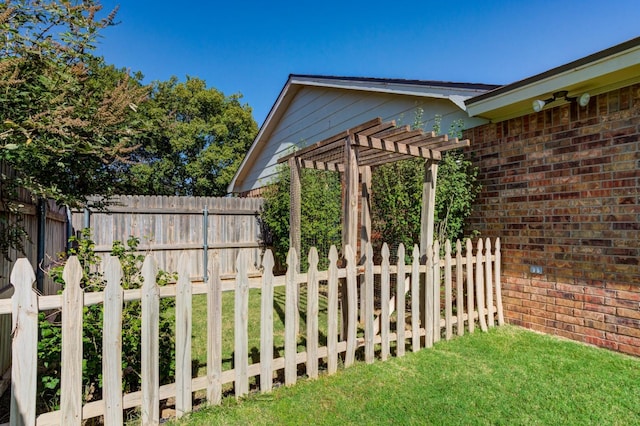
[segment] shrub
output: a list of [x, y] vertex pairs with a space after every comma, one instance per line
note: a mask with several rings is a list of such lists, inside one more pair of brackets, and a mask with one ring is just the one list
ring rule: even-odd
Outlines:
[[[40, 312], [40, 340], [38, 344], [38, 357], [40, 361], [39, 376], [39, 395], [48, 409], [58, 409], [60, 400], [61, 352], [61, 343], [60, 310], [46, 314]], [[103, 308], [101, 304], [85, 306], [83, 324], [83, 381], [85, 401], [99, 400], [102, 396], [102, 348]], [[140, 390], [141, 352], [141, 308], [140, 301], [125, 302], [123, 309], [122, 352], [123, 386], [124, 393]], [[70, 241], [74, 247], [69, 254], [77, 256], [83, 269], [81, 285], [85, 292], [103, 291], [106, 283], [98, 268], [100, 261], [94, 250], [94, 243], [90, 238], [90, 229], [84, 229], [81, 238], [72, 237]], [[160, 334], [160, 353], [167, 355], [160, 358], [160, 380], [163, 384], [173, 381], [175, 350], [173, 329], [174, 327], [173, 316], [166, 311], [174, 305], [174, 299], [161, 299]], [[127, 289], [140, 288], [142, 284], [141, 267], [145, 257], [137, 253], [139, 239], [131, 236], [125, 244], [119, 241], [113, 243], [112, 254], [120, 259], [123, 271], [122, 288]], [[48, 270], [54, 281], [64, 286], [62, 277], [64, 262]], [[157, 278], [158, 285], [164, 285], [170, 280], [175, 279], [175, 275], [160, 271]]]

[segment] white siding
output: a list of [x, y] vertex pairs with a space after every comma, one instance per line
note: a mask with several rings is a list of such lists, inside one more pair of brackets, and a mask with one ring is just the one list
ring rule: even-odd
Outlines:
[[442, 115], [441, 129], [446, 132], [453, 120], [462, 118], [466, 126], [470, 127], [481, 122], [477, 119], [471, 118], [463, 111], [458, 108], [449, 100], [412, 96], [308, 86], [303, 88], [296, 94], [266, 142], [262, 144], [262, 150], [255, 153], [256, 157], [253, 166], [243, 181], [237, 183], [239, 193], [268, 185], [273, 179], [277, 170], [277, 159], [290, 152], [293, 146], [302, 148], [366, 121], [379, 117], [386, 121], [395, 120], [399, 125], [414, 124], [416, 110], [419, 106], [424, 110], [422, 119], [425, 123], [424, 130], [432, 131], [435, 115]]

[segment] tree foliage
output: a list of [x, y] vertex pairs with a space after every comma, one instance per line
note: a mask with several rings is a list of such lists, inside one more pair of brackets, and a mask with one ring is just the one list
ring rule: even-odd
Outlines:
[[100, 30], [112, 24], [115, 11], [99, 20], [100, 5], [93, 1], [73, 2], [63, 1], [10, 0], [0, 3], [0, 164], [8, 165], [12, 172], [0, 174], [0, 251], [6, 259], [11, 248], [23, 251], [24, 239], [29, 237], [22, 226], [22, 216], [16, 195], [19, 188], [28, 190], [34, 199], [47, 198], [72, 206], [84, 204], [90, 195], [108, 195], [115, 189], [110, 164], [124, 160], [134, 148], [132, 140], [136, 107], [146, 96], [147, 91], [136, 78], [121, 70], [106, 66], [102, 60], [91, 54]]
[[182, 84], [175, 77], [165, 82], [155, 82], [149, 100], [139, 107], [148, 125], [139, 138], [141, 148], [134, 153], [135, 164], [130, 165], [126, 174], [121, 174], [121, 193], [132, 194], [215, 196], [224, 196], [228, 185], [257, 132], [257, 126], [252, 117], [251, 107], [241, 104], [241, 95], [226, 96], [215, 88], [208, 88], [204, 80], [188, 77]]
[[132, 137], [135, 132], [135, 112], [137, 105], [146, 98], [147, 90], [136, 78], [123, 71], [109, 67], [92, 53], [101, 30], [113, 24], [115, 11], [102, 18], [97, 18], [102, 6], [92, 0], [79, 2], [60, 1], [12, 0], [0, 4], [0, 116], [0, 160], [10, 165], [17, 174], [12, 178], [3, 175], [3, 200], [11, 198], [10, 190], [19, 187], [26, 188], [36, 197], [53, 198], [61, 204], [77, 205], [84, 203], [89, 195], [101, 194], [108, 195], [113, 189], [113, 179], [109, 164], [125, 160], [135, 147]]

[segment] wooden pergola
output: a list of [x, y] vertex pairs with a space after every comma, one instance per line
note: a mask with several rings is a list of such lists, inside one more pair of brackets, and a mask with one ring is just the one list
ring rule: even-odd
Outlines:
[[371, 171], [373, 167], [409, 158], [421, 158], [425, 160], [422, 196], [420, 250], [424, 256], [427, 247], [433, 243], [434, 227], [435, 193], [438, 165], [443, 151], [469, 146], [469, 140], [450, 139], [447, 135], [439, 135], [421, 130], [411, 130], [409, 126], [397, 127], [394, 121], [383, 122], [381, 118], [376, 118], [306, 147], [281, 158], [278, 163], [288, 162], [291, 174], [290, 185], [290, 243], [300, 256], [301, 240], [300, 229], [301, 205], [300, 168], [306, 168], [340, 172], [344, 190], [342, 204], [343, 211], [342, 234], [343, 247], [349, 244], [356, 253], [358, 249], [358, 206], [361, 205], [360, 232], [361, 249], [370, 241], [371, 233], [370, 197], [371, 189]]

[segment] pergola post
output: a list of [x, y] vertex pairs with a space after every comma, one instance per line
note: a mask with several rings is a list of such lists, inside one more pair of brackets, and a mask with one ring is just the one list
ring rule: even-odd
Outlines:
[[[296, 157], [290, 157], [288, 162], [290, 173], [290, 247], [295, 249], [299, 260], [303, 255], [301, 252], [301, 193], [300, 170], [298, 161]], [[296, 287], [296, 293], [294, 298], [295, 312], [299, 312], [299, 284]], [[295, 314], [295, 324], [296, 336], [299, 331], [299, 315]], [[297, 269], [296, 273], [301, 272]], [[298, 261], [298, 269], [300, 263]], [[289, 269], [292, 266], [288, 265]]]
[[343, 205], [343, 217], [342, 238], [343, 246], [350, 245], [356, 255], [356, 259], [358, 258], [357, 254], [358, 220], [358, 193], [359, 175], [357, 153], [357, 148], [352, 145], [352, 134], [345, 138], [344, 151], [344, 159], [345, 199]]
[[[425, 259], [427, 249], [433, 245], [434, 241], [435, 202], [438, 161], [433, 159], [426, 159], [424, 166], [424, 174], [422, 192], [421, 219], [420, 240], [420, 253], [421, 259]], [[423, 296], [420, 301], [420, 307], [422, 324], [426, 327], [427, 324], [425, 298]], [[424, 296], [429, 289], [426, 289], [424, 280], [422, 280], [420, 291]]]
[[302, 257], [301, 251], [301, 193], [300, 170], [297, 159], [295, 157], [291, 157], [288, 161], [290, 172], [290, 247], [295, 248], [298, 256]]
[[363, 262], [366, 244], [371, 242], [371, 167], [369, 166], [360, 166], [361, 186], [361, 209], [360, 242], [361, 254], [359, 263]]
[[[352, 139], [353, 135], [348, 134], [344, 141], [344, 186], [343, 214], [342, 231], [342, 240], [343, 250], [348, 244], [356, 255], [354, 259], [358, 259], [357, 243], [358, 229], [358, 194], [359, 174], [357, 153], [357, 149], [352, 144]], [[343, 319], [342, 324], [342, 338], [346, 338], [347, 332], [346, 327], [348, 323], [348, 312], [352, 309], [358, 308], [348, 306], [348, 300], [346, 286], [344, 281], [341, 287], [342, 315]]]

